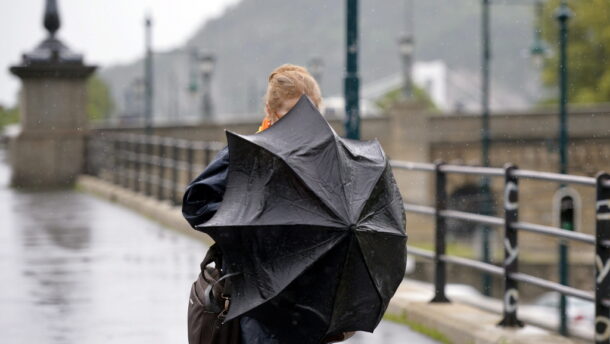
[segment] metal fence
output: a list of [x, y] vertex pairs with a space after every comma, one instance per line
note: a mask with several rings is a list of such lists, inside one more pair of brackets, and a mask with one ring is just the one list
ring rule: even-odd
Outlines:
[[[517, 313], [519, 300], [518, 283], [523, 282], [595, 303], [595, 342], [610, 344], [610, 240], [610, 174], [600, 172], [596, 178], [522, 170], [513, 165], [508, 165], [504, 168], [491, 168], [455, 165], [440, 163], [433, 164], [392, 161], [391, 165], [396, 170], [421, 171], [435, 173], [435, 207], [404, 203], [405, 211], [433, 216], [435, 220], [435, 250], [431, 251], [408, 246], [408, 253], [433, 260], [435, 269], [435, 294], [431, 302], [450, 302], [445, 294], [446, 280], [446, 264], [457, 264], [504, 277], [503, 318], [499, 325], [511, 327], [521, 326]], [[86, 172], [116, 184], [161, 200], [168, 200], [179, 206], [186, 185], [207, 166], [213, 157], [224, 145], [219, 142], [190, 141], [172, 138], [131, 134], [106, 134], [89, 137], [87, 147]], [[597, 197], [596, 208], [596, 234], [592, 235], [570, 231], [561, 228], [519, 221], [519, 183], [520, 179], [533, 179], [564, 184], [578, 184], [595, 188]], [[595, 291], [582, 290], [519, 272], [518, 265], [519, 256], [518, 231], [532, 232], [594, 245], [596, 253], [595, 264]], [[503, 266], [446, 254], [446, 219], [455, 219], [494, 226], [504, 227], [504, 259]], [[503, 206], [504, 218], [447, 209], [447, 174], [464, 174], [504, 178]]]
[[103, 179], [132, 190], [160, 200], [168, 200], [175, 205], [181, 204], [186, 185], [196, 177], [210, 162], [217, 153], [224, 145], [219, 142], [194, 141], [165, 137], [131, 134], [112, 134], [106, 133], [89, 137], [87, 141], [87, 154], [85, 170], [87, 174], [94, 175]]
[[[599, 173], [596, 178], [522, 170], [513, 165], [508, 165], [504, 168], [491, 168], [451, 165], [440, 163], [432, 164], [392, 161], [392, 168], [399, 170], [422, 171], [435, 173], [435, 207], [412, 204], [404, 204], [405, 211], [433, 216], [435, 220], [435, 250], [431, 251], [408, 246], [408, 252], [413, 255], [433, 260], [435, 268], [435, 294], [431, 302], [450, 302], [445, 294], [446, 280], [446, 264], [457, 264], [504, 277], [503, 317], [499, 326], [515, 327], [523, 325], [517, 318], [518, 300], [518, 283], [523, 282], [595, 303], [595, 342], [610, 344], [610, 279], [608, 275], [610, 268], [610, 175], [606, 173]], [[519, 183], [520, 179], [532, 179], [563, 184], [578, 184], [596, 188], [596, 234], [592, 235], [571, 231], [555, 227], [519, 221]], [[595, 263], [595, 291], [585, 291], [519, 272], [518, 266], [519, 254], [518, 231], [526, 231], [594, 245], [596, 254]], [[456, 219], [494, 226], [504, 226], [504, 260], [502, 266], [446, 254], [446, 219]], [[503, 204], [504, 210], [504, 218], [447, 209], [447, 189], [446, 184], [447, 174], [467, 174], [485, 177], [497, 177], [504, 178]]]

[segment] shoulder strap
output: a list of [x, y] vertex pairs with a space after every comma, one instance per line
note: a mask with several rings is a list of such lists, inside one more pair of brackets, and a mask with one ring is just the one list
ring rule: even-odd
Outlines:
[[214, 262], [216, 266], [219, 270], [221, 269], [222, 259], [222, 253], [219, 248], [217, 244], [213, 244], [208, 250], [203, 260], [200, 265], [201, 271], [204, 271], [206, 266], [210, 264], [212, 262]]

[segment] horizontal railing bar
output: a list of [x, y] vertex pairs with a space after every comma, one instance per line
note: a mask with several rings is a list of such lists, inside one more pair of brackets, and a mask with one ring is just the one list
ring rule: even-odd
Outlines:
[[592, 177], [581, 176], [569, 175], [547, 172], [543, 172], [524, 170], [517, 170], [512, 171], [512, 175], [519, 178], [523, 178], [541, 180], [585, 185], [592, 186], [596, 186], [596, 179]]
[[[152, 155], [148, 155], [141, 153], [138, 154], [133, 152], [126, 151], [121, 154], [125, 155], [121, 159], [128, 162], [138, 162], [142, 164], [147, 164], [156, 166], [160, 166], [166, 168], [174, 168], [183, 171], [189, 171], [188, 162], [181, 160], [176, 160], [169, 158], [161, 158], [157, 156]], [[195, 166], [195, 164], [192, 165]]]
[[217, 141], [193, 141], [184, 139], [161, 136], [149, 136], [141, 134], [106, 134], [103, 136], [98, 136], [91, 141], [96, 141], [115, 142], [119, 142], [138, 143], [148, 145], [160, 145], [173, 147], [174, 146], [185, 149], [186, 148], [192, 148], [196, 150], [202, 150], [209, 149], [219, 151], [226, 145], [224, 143]]
[[413, 162], [409, 162], [396, 160], [391, 160], [390, 162], [390, 166], [394, 168], [409, 170], [418, 171], [429, 171], [431, 172], [435, 170], [435, 165], [430, 163]]
[[550, 281], [537, 277], [522, 273], [516, 272], [509, 274], [509, 277], [513, 279], [518, 281], [527, 283], [558, 292], [562, 294], [579, 298], [585, 300], [590, 301], [594, 301], [594, 293], [585, 291], [579, 289], [567, 286], [554, 282]]
[[526, 231], [543, 234], [549, 235], [582, 242], [591, 244], [595, 244], [595, 236], [583, 233], [571, 231], [555, 227], [536, 224], [529, 223], [525, 222], [516, 222], [512, 224], [513, 228]]
[[433, 251], [422, 249], [408, 245], [407, 246], [407, 253], [410, 254], [421, 257], [430, 259], [434, 259], [435, 255]]
[[[164, 178], [160, 178], [156, 175], [142, 175], [138, 180], [139, 182], [144, 183], [150, 183], [157, 186], [159, 185], [159, 179], [161, 179], [162, 185], [163, 188], [178, 191], [184, 191], [187, 185], [175, 185], [171, 179]], [[133, 170], [128, 170], [124, 172], [123, 171], [113, 172], [109, 171], [109, 173], [115, 173], [118, 175], [131, 181], [135, 179], [133, 174]], [[127, 189], [132, 189], [128, 185]], [[122, 186], [119, 182], [118, 186]]]
[[504, 169], [500, 168], [485, 167], [475, 166], [451, 165], [441, 165], [440, 170], [443, 172], [448, 173], [471, 174], [485, 176], [504, 176]]
[[440, 259], [448, 263], [460, 265], [465, 266], [490, 273], [498, 275], [503, 275], [505, 270], [501, 267], [491, 264], [471, 259], [461, 257], [446, 255], [442, 255]]
[[485, 224], [501, 226], [505, 223], [503, 218], [485, 215], [477, 214], [466, 212], [454, 210], [442, 210], [440, 213], [441, 216], [448, 218], [458, 219]]
[[404, 210], [408, 212], [423, 214], [431, 215], [435, 215], [436, 212], [434, 207], [427, 206], [414, 204], [403, 203]]

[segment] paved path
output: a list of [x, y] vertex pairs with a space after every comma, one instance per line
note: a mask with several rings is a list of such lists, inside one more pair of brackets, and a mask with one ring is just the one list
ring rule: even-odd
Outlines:
[[[5, 160], [4, 151], [0, 150], [0, 330], [2, 342], [19, 344], [32, 343], [50, 344], [89, 343], [145, 344], [186, 343], [186, 302], [190, 286], [195, 277], [206, 247], [201, 243], [167, 229], [131, 211], [84, 194], [72, 191], [36, 192], [15, 191], [7, 187], [9, 172]], [[432, 344], [436, 342], [410, 331], [407, 327], [383, 322], [374, 334], [358, 334], [346, 342], [373, 344], [411, 343]]]

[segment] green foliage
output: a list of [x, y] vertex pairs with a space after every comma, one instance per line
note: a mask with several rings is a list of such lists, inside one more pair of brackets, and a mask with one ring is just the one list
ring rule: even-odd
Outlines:
[[[610, 0], [578, 0], [568, 2], [573, 15], [569, 20], [568, 47], [569, 101], [575, 103], [587, 103], [606, 102], [610, 101], [610, 69], [608, 65], [610, 61]], [[555, 16], [556, 10], [560, 4], [560, 0], [550, 0], [545, 4], [543, 20], [543, 37], [553, 49], [553, 54], [546, 62], [542, 76], [544, 84], [550, 88], [557, 89], [558, 81], [559, 47], [558, 39], [559, 35], [559, 27]]]
[[99, 121], [107, 118], [114, 108], [114, 104], [113, 104], [109, 89], [103, 80], [96, 75], [94, 75], [87, 81], [87, 109], [86, 109], [89, 120], [94, 121]]
[[19, 122], [19, 111], [17, 107], [6, 109], [0, 106], [0, 129], [7, 125], [14, 124]]
[[413, 321], [408, 319], [404, 313], [399, 315], [386, 313], [383, 318], [386, 320], [401, 324], [407, 325], [412, 330], [427, 336], [432, 339], [444, 344], [452, 344], [452, 343], [447, 336], [435, 329]]
[[[376, 105], [380, 107], [384, 111], [388, 109], [393, 106], [397, 102], [403, 100], [402, 88], [397, 88], [387, 93], [381, 97], [376, 101]], [[425, 90], [418, 87], [414, 87], [413, 94], [414, 102], [429, 110], [437, 110], [436, 106]]]

